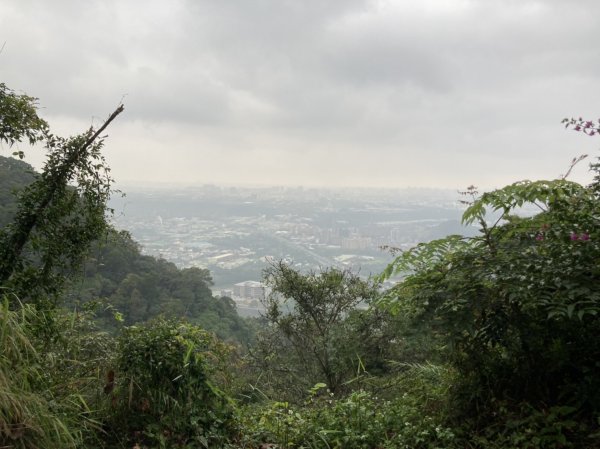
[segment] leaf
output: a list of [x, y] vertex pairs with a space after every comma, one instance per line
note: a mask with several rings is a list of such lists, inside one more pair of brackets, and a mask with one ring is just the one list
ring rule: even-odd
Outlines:
[[572, 316], [576, 306], [575, 304], [571, 304], [566, 307], [566, 313], [568, 318], [572, 318]]
[[462, 222], [465, 224], [471, 224], [477, 220], [481, 219], [485, 216], [486, 206], [491, 208], [494, 211], [502, 211], [503, 215], [507, 215], [516, 209], [522, 207], [526, 204], [535, 204], [539, 207], [547, 207], [552, 203], [560, 201], [565, 201], [577, 195], [583, 194], [587, 191], [583, 186], [575, 182], [569, 181], [562, 179], [555, 180], [541, 180], [532, 182], [528, 180], [520, 181], [490, 192], [485, 193], [478, 199], [463, 213]]

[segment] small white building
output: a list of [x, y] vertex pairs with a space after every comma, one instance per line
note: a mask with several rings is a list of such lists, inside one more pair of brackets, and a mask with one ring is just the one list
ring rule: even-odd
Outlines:
[[264, 285], [260, 282], [256, 281], [245, 281], [235, 284], [233, 287], [233, 295], [240, 298], [247, 299], [253, 299], [260, 300], [264, 298], [266, 293], [266, 289]]

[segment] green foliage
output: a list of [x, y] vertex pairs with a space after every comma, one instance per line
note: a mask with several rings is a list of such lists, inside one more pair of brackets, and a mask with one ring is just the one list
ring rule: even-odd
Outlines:
[[51, 321], [44, 314], [29, 304], [25, 304], [17, 311], [10, 311], [5, 297], [1, 312], [0, 355], [0, 445], [10, 447], [35, 448], [76, 447], [88, 441], [96, 442], [104, 405], [101, 394], [103, 369], [109, 362], [113, 349], [112, 340], [105, 334], [95, 330], [90, 315], [86, 313], [55, 315]]
[[[49, 138], [47, 145], [51, 151], [41, 176], [32, 183], [20, 194], [19, 205], [14, 222], [4, 228], [0, 234], [2, 245], [0, 252], [0, 279], [22, 298], [40, 301], [42, 297], [56, 296], [62, 287], [65, 274], [78, 266], [91, 243], [106, 231], [105, 208], [110, 192], [110, 182], [99, 151], [101, 144], [92, 145], [84, 155], [77, 155], [90, 133], [70, 139]], [[77, 188], [68, 187], [68, 182], [77, 182]]]
[[[48, 150], [48, 159], [40, 176], [18, 176], [17, 171], [27, 170], [23, 164], [3, 160], [2, 170], [11, 174], [2, 184], [13, 189], [15, 180], [32, 182], [19, 193], [16, 207], [3, 211], [11, 215], [12, 221], [0, 228], [0, 286], [3, 302], [2, 362], [0, 368], [2, 387], [2, 426], [0, 438], [12, 447], [75, 447], [98, 429], [89, 404], [97, 398], [98, 384], [97, 370], [106, 358], [99, 343], [105, 341], [86, 325], [82, 333], [80, 315], [65, 315], [54, 306], [66, 278], [80, 262], [91, 242], [106, 229], [105, 206], [110, 190], [110, 181], [100, 150], [102, 142], [96, 140], [99, 134], [122, 109], [117, 110], [99, 131], [92, 130], [67, 140], [50, 134], [46, 123], [37, 116], [35, 99], [24, 95], [17, 95], [0, 83], [0, 140], [12, 145], [26, 139], [32, 144], [43, 139]], [[23, 158], [23, 151], [17, 151], [16, 155]]]
[[556, 406], [540, 410], [533, 409], [530, 405], [525, 404], [514, 410], [509, 410], [505, 404], [497, 403], [498, 415], [497, 419], [501, 424], [496, 423], [483, 429], [477, 434], [470, 437], [472, 446], [493, 449], [513, 448], [526, 449], [558, 449], [579, 447], [590, 449], [600, 447], [600, 440], [597, 435], [590, 435], [590, 429], [587, 423], [583, 422], [576, 417], [577, 408], [566, 406]]
[[[499, 420], [497, 406], [501, 403], [510, 410], [519, 409], [519, 404], [527, 403], [536, 409], [573, 407], [573, 416], [583, 422], [592, 423], [592, 417], [600, 408], [598, 365], [600, 346], [596, 337], [600, 331], [600, 278], [597, 263], [600, 253], [600, 237], [596, 233], [600, 208], [595, 185], [585, 187], [562, 179], [553, 181], [521, 182], [483, 195], [472, 203], [463, 216], [465, 222], [479, 222], [482, 235], [469, 239], [449, 238], [420, 246], [399, 257], [383, 276], [388, 277], [399, 270], [408, 276], [388, 293], [384, 302], [396, 311], [408, 314], [416, 322], [427, 322], [431, 336], [446, 344], [446, 356], [462, 376], [453, 391], [457, 418], [470, 420], [471, 426], [488, 428], [489, 421]], [[560, 428], [565, 442], [539, 443], [539, 447], [564, 447], [573, 437], [572, 428], [553, 422], [553, 430]], [[527, 204], [535, 204], [541, 210], [537, 215], [526, 217], [511, 215]], [[485, 220], [487, 209], [501, 213], [492, 225]]]
[[297, 389], [303, 390], [318, 382], [325, 382], [332, 391], [337, 391], [355, 374], [357, 358], [363, 355], [356, 347], [349, 347], [349, 336], [353, 330], [347, 319], [361, 303], [367, 303], [378, 294], [374, 286], [349, 272], [331, 268], [318, 273], [302, 274], [280, 261], [265, 271], [265, 282], [273, 291], [264, 301], [266, 312], [265, 317], [272, 326], [260, 335], [254, 355], [254, 361], [264, 375], [263, 380], [271, 382], [283, 382], [298, 381]]
[[11, 158], [0, 156], [0, 228], [4, 227], [12, 221], [16, 213], [17, 207], [16, 194], [21, 190], [32, 182], [35, 178], [34, 172], [32, 167], [24, 162]]
[[[3, 83], [0, 83], [0, 142], [8, 143], [11, 146], [25, 139], [32, 145], [43, 138], [43, 134], [47, 131], [47, 123], [37, 115], [37, 99], [24, 95], [16, 94]], [[19, 156], [23, 158], [23, 153], [18, 151]]]
[[449, 259], [452, 254], [465, 248], [470, 242], [463, 237], [458, 235], [452, 235], [442, 239], [438, 239], [425, 243], [421, 243], [407, 251], [402, 252], [392, 263], [388, 265], [384, 271], [379, 277], [380, 280], [387, 280], [394, 276], [399, 275], [406, 274], [420, 270], [426, 269], [434, 265], [438, 266], [438, 270], [442, 268], [445, 262]]
[[9, 311], [7, 298], [3, 296], [3, 301], [0, 312], [0, 443], [1, 447], [30, 448], [75, 447], [77, 439], [56, 410], [53, 397], [43, 389], [46, 385], [44, 372], [40, 365], [40, 355], [36, 350], [27, 332], [28, 322], [36, 313], [31, 307], [25, 306], [19, 312]]
[[0, 138], [11, 145], [27, 137], [32, 143], [37, 140], [44, 140], [48, 151], [47, 160], [41, 174], [19, 194], [18, 206], [12, 223], [0, 229], [0, 284], [11, 289], [22, 300], [31, 301], [51, 308], [65, 281], [65, 276], [77, 266], [93, 241], [99, 237], [106, 229], [105, 211], [110, 192], [111, 179], [103, 157], [100, 152], [103, 142], [98, 136], [123, 109], [121, 105], [99, 130], [91, 128], [83, 134], [69, 138], [62, 138], [51, 134], [45, 122], [37, 117], [34, 98], [15, 95], [2, 84], [0, 88]]
[[124, 324], [129, 325], [144, 322], [160, 315], [183, 318], [207, 330], [214, 332], [222, 339], [232, 339], [246, 344], [250, 341], [252, 333], [248, 326], [237, 314], [235, 304], [231, 299], [214, 297], [211, 290], [212, 280], [208, 270], [198, 268], [178, 269], [173, 263], [141, 254], [139, 246], [127, 232], [110, 230], [105, 239], [95, 243], [85, 264], [80, 279], [70, 285], [67, 304], [73, 306], [102, 298], [102, 302], [110, 306], [108, 312], [101, 315], [107, 326], [112, 321], [112, 310], [117, 310], [123, 314]]
[[488, 206], [493, 211], [502, 211], [501, 219], [506, 218], [508, 214], [525, 205], [529, 204], [537, 206], [540, 210], [546, 211], [550, 208], [559, 206], [570, 198], [585, 194], [585, 188], [578, 184], [564, 179], [556, 179], [558, 180], [520, 181], [499, 189], [485, 193], [464, 212], [463, 223], [471, 224], [476, 221], [480, 222], [485, 217]]
[[342, 448], [347, 449], [370, 448], [427, 449], [459, 447], [453, 445], [456, 439], [452, 431], [442, 425], [445, 392], [452, 377], [449, 372], [439, 367], [414, 365], [402, 372], [397, 379], [397, 388], [403, 393], [392, 399], [384, 399], [362, 390], [357, 390], [345, 397], [338, 397], [324, 388], [322, 383], [309, 390], [309, 398], [303, 406], [295, 406], [285, 402], [272, 402], [268, 406], [250, 407], [243, 412], [243, 422], [246, 428], [246, 445], [256, 447], [261, 443], [273, 443], [283, 448]]
[[145, 325], [126, 328], [120, 337], [115, 370], [116, 387], [112, 395], [113, 412], [109, 423], [110, 433], [124, 444], [149, 444], [153, 447], [220, 447], [232, 430], [232, 405], [226, 394], [215, 385], [214, 380], [219, 373], [214, 368], [227, 357], [228, 349], [207, 333], [194, 326], [180, 322], [157, 319]]

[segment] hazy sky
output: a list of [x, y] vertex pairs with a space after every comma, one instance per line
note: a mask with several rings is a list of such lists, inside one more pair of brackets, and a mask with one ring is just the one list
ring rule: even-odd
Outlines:
[[[599, 155], [600, 140], [565, 130], [559, 121], [566, 116], [600, 117], [600, 0], [415, 0], [411, 1], [309, 0], [0, 0], [0, 82], [39, 98], [43, 116], [62, 134], [74, 134], [102, 121], [123, 99], [126, 111], [110, 129], [105, 153], [117, 181], [399, 187], [411, 186], [462, 187], [469, 185], [498, 186], [520, 179], [551, 178], [565, 172], [571, 158], [582, 153]], [[29, 151], [27, 160], [39, 164], [40, 152]], [[585, 164], [575, 174], [575, 179], [586, 180]]]

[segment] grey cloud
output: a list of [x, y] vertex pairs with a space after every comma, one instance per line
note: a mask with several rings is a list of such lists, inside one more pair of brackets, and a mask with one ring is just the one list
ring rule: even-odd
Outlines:
[[[0, 41], [7, 44], [0, 56], [0, 77], [9, 85], [40, 97], [47, 115], [82, 120], [109, 112], [126, 93], [124, 122], [170, 130], [167, 135], [178, 135], [169, 147], [184, 162], [195, 141], [210, 149], [216, 165], [209, 174], [217, 172], [221, 156], [223, 165], [245, 151], [258, 151], [283, 180], [287, 171], [316, 173], [310, 162], [300, 163], [302, 156], [327, 152], [323, 177], [334, 171], [336, 157], [343, 158], [344, 178], [392, 182], [395, 174], [389, 166], [375, 171], [373, 160], [405, 161], [412, 173], [427, 169], [481, 164], [487, 159], [495, 161], [498, 173], [512, 174], [508, 159], [522, 155], [527, 164], [545, 167], [563, 160], [562, 137], [543, 140], [552, 132], [561, 133], [559, 121], [565, 115], [598, 115], [596, 81], [600, 73], [600, 32], [596, 24], [600, 3], [590, 0], [578, 2], [519, 0], [435, 0], [411, 1], [311, 0], [194, 1], [124, 0], [58, 1], [4, 0], [5, 14], [0, 15]], [[117, 152], [117, 166], [133, 167], [124, 150]], [[253, 164], [250, 155], [243, 164]], [[369, 166], [373, 174], [361, 172]]]

